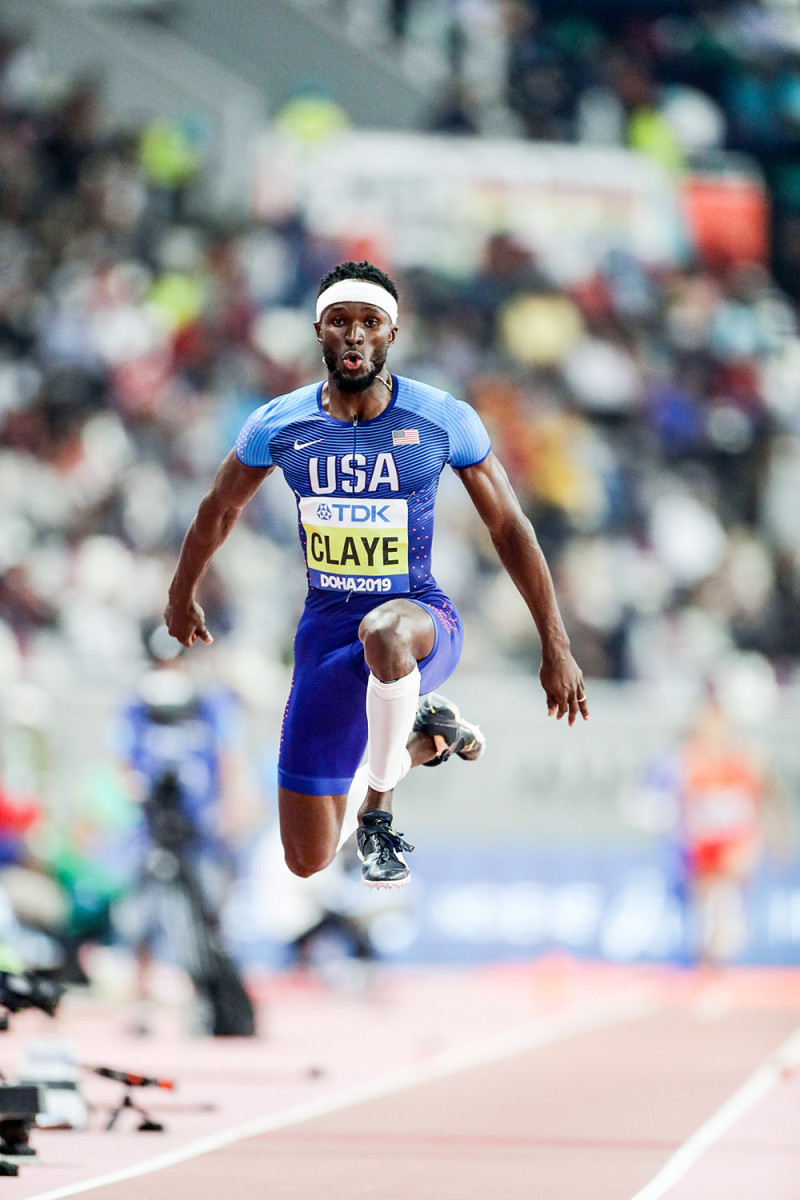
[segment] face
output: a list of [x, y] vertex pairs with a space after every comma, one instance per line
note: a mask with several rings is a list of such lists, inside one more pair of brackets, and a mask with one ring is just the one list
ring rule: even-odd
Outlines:
[[375, 306], [360, 302], [348, 302], [330, 305], [323, 311], [321, 320], [314, 325], [323, 350], [323, 359], [334, 384], [343, 392], [358, 392], [366, 390], [377, 379], [385, 364], [389, 348], [395, 340], [396, 329], [387, 313]]

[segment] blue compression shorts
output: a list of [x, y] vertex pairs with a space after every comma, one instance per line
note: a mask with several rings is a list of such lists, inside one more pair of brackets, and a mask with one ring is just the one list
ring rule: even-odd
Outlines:
[[[284, 788], [307, 795], [345, 794], [365, 752], [367, 741], [366, 692], [369, 672], [357, 631], [364, 615], [382, 601], [355, 597], [334, 610], [322, 611], [306, 606], [297, 629], [294, 645], [295, 661], [291, 688], [283, 720], [278, 767], [279, 784]], [[463, 635], [462, 622], [453, 602], [437, 589], [429, 589], [420, 598], [404, 597], [431, 613], [436, 638], [431, 653], [419, 663], [422, 695], [435, 690], [454, 672], [461, 654]]]

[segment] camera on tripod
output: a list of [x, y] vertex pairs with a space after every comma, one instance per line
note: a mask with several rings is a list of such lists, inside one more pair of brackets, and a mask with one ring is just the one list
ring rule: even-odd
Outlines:
[[[237, 966], [224, 947], [220, 926], [220, 904], [229, 865], [227, 852], [215, 830], [215, 724], [206, 701], [196, 693], [191, 678], [176, 670], [154, 669], [140, 683], [139, 727], [140, 751], [137, 763], [148, 788], [141, 804], [148, 844], [138, 883], [152, 919], [153, 936], [163, 936], [175, 958], [191, 976], [203, 1009], [204, 1028], [214, 1036], [254, 1036], [256, 1018]], [[173, 937], [176, 924], [181, 934], [179, 941]]]
[[36, 972], [16, 972], [0, 971], [0, 1007], [7, 1011], [0, 1015], [0, 1030], [8, 1028], [8, 1013], [16, 1013], [27, 1008], [35, 1008], [44, 1012], [49, 1016], [54, 1016], [63, 993], [63, 985], [54, 979]]
[[158, 850], [178, 856], [186, 853], [197, 840], [196, 830], [186, 812], [183, 800], [183, 788], [176, 770], [168, 767], [157, 779], [145, 801], [143, 807], [149, 834], [154, 847]]
[[[45, 1106], [44, 1089], [36, 1083], [10, 1084], [3, 1081], [0, 1085], [0, 1154], [19, 1158], [35, 1155], [29, 1144], [29, 1133], [38, 1113], [42, 1112]], [[8, 1029], [9, 1015], [30, 1008], [38, 1009], [53, 1018], [63, 993], [63, 986], [56, 980], [36, 972], [18, 972], [0, 971], [0, 1008], [6, 1010], [0, 1014], [0, 1030]], [[17, 1175], [17, 1163], [11, 1163], [2, 1158], [0, 1162], [0, 1175]]]

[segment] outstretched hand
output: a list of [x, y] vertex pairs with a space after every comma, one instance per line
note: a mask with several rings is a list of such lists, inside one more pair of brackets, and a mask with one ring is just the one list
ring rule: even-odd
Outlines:
[[190, 601], [187, 605], [178, 606], [170, 602], [165, 609], [164, 618], [170, 635], [188, 648], [193, 647], [198, 639], [208, 644], [214, 641], [205, 624], [205, 615], [201, 606], [194, 601]]
[[564, 651], [557, 655], [543, 659], [539, 674], [540, 681], [547, 697], [548, 716], [556, 715], [558, 721], [567, 714], [569, 726], [573, 725], [579, 713], [585, 721], [589, 716], [585, 686], [581, 670], [569, 651]]

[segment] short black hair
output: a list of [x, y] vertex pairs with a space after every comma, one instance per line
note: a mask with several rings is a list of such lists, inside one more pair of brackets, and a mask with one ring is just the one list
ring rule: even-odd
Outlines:
[[336, 266], [321, 279], [317, 295], [319, 296], [332, 285], [340, 281], [353, 279], [366, 281], [383, 287], [394, 299], [398, 300], [397, 288], [394, 282], [383, 270], [366, 260], [359, 262], [350, 260]]

